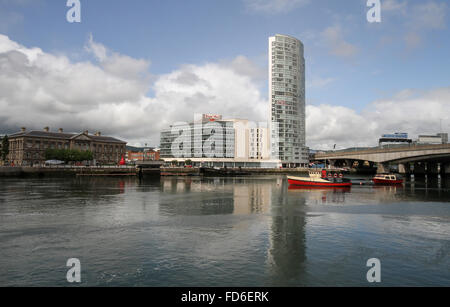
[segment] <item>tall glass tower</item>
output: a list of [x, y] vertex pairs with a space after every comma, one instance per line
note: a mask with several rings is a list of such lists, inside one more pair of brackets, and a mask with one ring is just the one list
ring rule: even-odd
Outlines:
[[278, 34], [269, 38], [269, 88], [271, 132], [272, 157], [280, 159], [285, 167], [292, 167], [304, 165], [309, 162], [308, 152], [305, 142], [305, 69], [304, 50], [303, 43], [299, 40], [289, 36]]

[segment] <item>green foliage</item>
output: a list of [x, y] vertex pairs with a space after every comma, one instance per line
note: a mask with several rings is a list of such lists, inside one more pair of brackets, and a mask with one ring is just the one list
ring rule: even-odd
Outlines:
[[66, 163], [71, 162], [75, 162], [92, 161], [94, 156], [92, 152], [90, 151], [84, 151], [65, 149], [47, 149], [45, 153], [45, 159], [48, 160], [56, 160], [63, 161]]
[[1, 157], [4, 162], [6, 162], [8, 154], [9, 154], [9, 139], [7, 135], [6, 134], [2, 140], [2, 144]]
[[193, 161], [191, 160], [186, 160], [185, 163], [185, 165], [190, 166], [194, 165], [193, 164]]

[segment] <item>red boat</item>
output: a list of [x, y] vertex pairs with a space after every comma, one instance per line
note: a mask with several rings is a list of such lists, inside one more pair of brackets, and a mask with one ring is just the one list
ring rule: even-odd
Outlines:
[[376, 185], [398, 185], [403, 184], [403, 179], [399, 179], [396, 175], [388, 174], [378, 174], [380, 175], [376, 175], [372, 180]]
[[291, 186], [298, 186], [319, 187], [325, 187], [336, 188], [351, 187], [352, 185], [350, 179], [343, 178], [342, 174], [328, 174], [325, 170], [321, 172], [319, 171], [309, 171], [309, 177], [300, 177], [288, 176], [288, 181]]

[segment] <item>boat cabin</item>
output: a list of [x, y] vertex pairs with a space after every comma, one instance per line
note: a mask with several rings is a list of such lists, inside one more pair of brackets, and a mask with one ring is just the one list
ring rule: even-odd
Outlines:
[[379, 174], [374, 177], [374, 179], [385, 180], [397, 180], [397, 179], [396, 175]]

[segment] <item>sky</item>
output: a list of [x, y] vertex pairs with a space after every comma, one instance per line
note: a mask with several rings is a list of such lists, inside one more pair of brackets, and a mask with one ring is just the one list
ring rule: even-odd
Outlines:
[[68, 23], [66, 0], [0, 0], [0, 134], [18, 132], [22, 126], [35, 131], [47, 126], [53, 130], [101, 132], [127, 141], [131, 145], [159, 146], [159, 132], [173, 123], [193, 121], [195, 112], [221, 114], [226, 118], [245, 118], [257, 122], [265, 122], [269, 118], [268, 95], [268, 38], [279, 33], [293, 36], [304, 42], [306, 66], [306, 109], [307, 145], [314, 149], [344, 148], [375, 145], [382, 133], [407, 132], [413, 137], [422, 134], [432, 134], [450, 131], [450, 35], [448, 19], [450, 4], [444, 0], [381, 0], [381, 23], [369, 23], [367, 19], [367, 0], [165, 0], [81, 0], [81, 22]]

